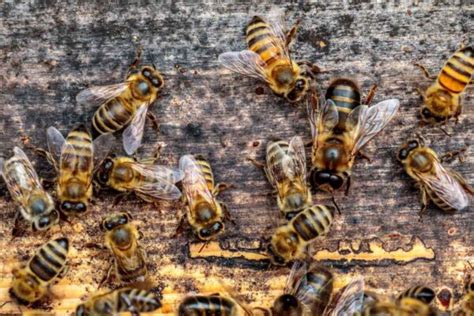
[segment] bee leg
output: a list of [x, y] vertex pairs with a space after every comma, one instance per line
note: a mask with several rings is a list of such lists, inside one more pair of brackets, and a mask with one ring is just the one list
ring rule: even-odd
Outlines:
[[44, 157], [47, 159], [48, 163], [52, 165], [56, 172], [60, 171], [57, 163], [54, 158], [50, 152], [42, 148], [38, 147], [30, 147], [35, 153]]
[[464, 161], [464, 154], [466, 151], [468, 147], [466, 146], [464, 146], [464, 147], [458, 150], [447, 152], [440, 157], [440, 161], [443, 162], [447, 161], [445, 160], [450, 160], [456, 157], [458, 158], [461, 163]]
[[160, 129], [159, 126], [158, 119], [156, 115], [150, 111], [147, 111], [147, 117], [152, 123], [154, 129], [155, 129], [158, 133]]
[[421, 208], [419, 212], [420, 221], [422, 221], [422, 217], [426, 211], [428, 206], [429, 198], [427, 192], [424, 188], [421, 188], [421, 198], [420, 205], [421, 203]]
[[109, 268], [106, 274], [99, 283], [98, 288], [99, 290], [102, 286], [102, 285], [110, 279], [111, 274], [113, 267], [113, 265], [111, 261], [109, 261]]
[[182, 234], [185, 231], [186, 221], [184, 214], [180, 219], [177, 227], [174, 234], [173, 233], [173, 237], [177, 237], [177, 236]]
[[347, 178], [347, 182], [346, 186], [345, 195], [348, 196], [349, 194], [349, 192], [351, 184], [351, 176], [348, 176]]
[[265, 168], [265, 163], [263, 163], [255, 159], [250, 157], [246, 157], [246, 160], [252, 163], [255, 167], [260, 168]]
[[469, 36], [468, 38], [467, 34], [464, 34], [458, 48], [458, 50], [465, 48], [469, 40]]
[[231, 184], [223, 183], [218, 183], [215, 187], [212, 193], [214, 197], [218, 196], [221, 192], [229, 189], [233, 187]]
[[224, 215], [224, 219], [227, 221], [231, 222], [234, 226], [236, 226], [236, 222], [232, 219], [230, 212], [226, 204], [220, 201], [219, 202], [223, 210]]
[[369, 93], [368, 93], [364, 103], [365, 105], [369, 105], [370, 104], [372, 100], [375, 95], [376, 91], [378, 87], [377, 84], [374, 84], [369, 91]]
[[126, 192], [119, 194], [114, 200], [113, 205], [114, 207], [118, 205], [123, 199], [131, 194], [130, 192]]
[[291, 29], [286, 33], [286, 41], [285, 46], [288, 48], [290, 48], [294, 42], [300, 23], [300, 22], [299, 18], [293, 25]]
[[361, 150], [357, 153], [362, 159], [363, 159], [367, 160], [370, 164], [372, 161], [372, 160], [366, 153]]
[[21, 221], [19, 219], [21, 216], [20, 211], [18, 211], [15, 213], [14, 222], [14, 226], [12, 230], [12, 239], [9, 241], [13, 241], [16, 237], [21, 237], [25, 231], [25, 230], [22, 226], [21, 228], [22, 224]]
[[142, 55], [143, 49], [142, 45], [140, 44], [137, 49], [134, 61], [132, 63], [129, 67], [129, 73], [132, 70], [136, 69], [140, 63]]
[[429, 73], [425, 66], [419, 63], [415, 62], [413, 65], [419, 68], [423, 73], [426, 78], [432, 80], [436, 79], [436, 76]]
[[67, 273], [69, 270], [69, 265], [67, 261], [66, 263], [58, 275], [58, 279], [62, 279]]

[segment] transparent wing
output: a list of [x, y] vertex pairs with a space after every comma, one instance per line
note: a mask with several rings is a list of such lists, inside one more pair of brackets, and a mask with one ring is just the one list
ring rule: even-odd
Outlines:
[[321, 108], [320, 117], [318, 121], [318, 133], [326, 132], [331, 130], [337, 125], [339, 121], [339, 117], [336, 104], [331, 100], [326, 100], [322, 109]]
[[183, 173], [177, 169], [159, 165], [133, 163], [132, 168], [143, 176], [143, 179], [139, 187], [133, 189], [137, 192], [156, 199], [174, 200], [181, 197], [181, 192], [175, 185], [175, 183], [180, 181], [183, 177]]
[[398, 99], [390, 99], [381, 102], [373, 106], [369, 107], [366, 105], [361, 105], [352, 111], [349, 115], [348, 122], [357, 122], [353, 131], [355, 138], [354, 148], [352, 150], [352, 154], [354, 155], [384, 128], [391, 121], [398, 111], [400, 103]]
[[212, 194], [209, 190], [205, 179], [193, 155], [185, 155], [180, 158], [179, 165], [180, 170], [184, 173], [184, 177], [182, 181], [183, 185], [183, 189], [185, 194], [188, 201], [193, 201], [196, 197], [200, 196], [204, 198], [205, 200], [211, 204], [214, 204], [214, 200]]
[[218, 60], [222, 63], [222, 65], [230, 70], [244, 75], [262, 80], [268, 83], [265, 73], [264, 67], [264, 63], [260, 56], [254, 52], [249, 50], [245, 50], [238, 52], [229, 52], [223, 53], [218, 56]]
[[128, 126], [123, 133], [123, 144], [125, 152], [129, 155], [132, 155], [140, 146], [142, 142], [145, 124], [146, 120], [146, 116], [149, 104], [145, 103], [140, 105], [135, 114], [132, 120]]
[[47, 130], [47, 142], [49, 151], [57, 162], [59, 162], [61, 155], [62, 150], [65, 143], [65, 139], [61, 133], [54, 127], [49, 127]]
[[307, 100], [306, 106], [307, 108], [307, 112], [310, 123], [311, 131], [313, 140], [317, 138], [318, 134], [318, 123], [320, 110], [320, 106], [323, 106], [325, 103], [325, 99], [322, 95], [318, 100], [317, 94], [313, 93], [312, 93]]
[[284, 293], [289, 294], [295, 295], [297, 290], [301, 283], [304, 275], [308, 272], [308, 265], [306, 262], [302, 261], [295, 261], [293, 265], [288, 278], [285, 286]]
[[353, 280], [339, 291], [335, 296], [334, 294], [331, 302], [326, 309], [324, 313], [324, 316], [354, 315], [355, 314], [362, 311], [364, 300], [364, 282], [363, 278], [358, 278]]
[[124, 82], [122, 83], [115, 84], [104, 86], [95, 86], [82, 91], [76, 96], [76, 101], [79, 105], [94, 106], [100, 106], [108, 100], [117, 96], [123, 93], [128, 87], [130, 83]]
[[278, 47], [286, 58], [290, 59], [290, 55], [289, 50], [286, 44], [287, 40], [286, 33], [287, 28], [285, 22], [284, 11], [276, 8], [271, 10], [268, 14], [260, 18], [268, 24], [273, 36], [272, 38], [272, 42], [274, 46]]
[[[295, 291], [294, 295], [301, 301], [304, 306], [314, 314], [323, 307], [324, 302], [321, 301], [323, 291], [327, 293], [332, 291], [333, 281], [332, 273], [324, 267], [314, 262], [308, 265], [306, 262], [306, 267], [304, 267], [300, 273], [299, 279], [294, 279], [299, 282], [295, 284]], [[315, 283], [314, 276], [319, 274], [319, 281]], [[324, 276], [329, 277], [323, 284], [322, 281]]]
[[40, 180], [32, 164], [27, 156], [23, 151], [23, 150], [18, 147], [14, 147], [13, 151], [16, 157], [21, 159], [26, 167], [26, 170], [25, 170], [28, 174], [28, 178], [31, 178], [35, 183], [37, 187], [42, 187]]
[[452, 176], [450, 172], [441, 165], [439, 161], [435, 160], [434, 167], [435, 172], [433, 174], [415, 173], [424, 184], [440, 199], [445, 203], [454, 209], [458, 210], [462, 210], [467, 207], [469, 203], [469, 199], [465, 191], [457, 180]]
[[290, 141], [287, 155], [285, 155], [282, 162], [283, 168], [284, 173], [291, 179], [298, 177], [302, 178], [304, 182], [306, 178], [306, 158], [304, 144], [300, 136], [294, 136]]
[[[283, 168], [282, 160], [278, 161], [276, 159], [277, 155], [269, 156], [268, 154], [266, 158], [267, 160], [266, 169], [269, 180], [274, 187], [277, 187], [279, 182], [283, 181], [287, 176]], [[278, 156], [280, 155], [287, 156], [287, 151], [282, 148], [279, 144], [279, 142], [270, 142], [267, 146], [267, 151], [270, 146], [277, 146], [278, 148], [273, 150], [279, 152]], [[285, 158], [282, 159], [285, 160]], [[291, 166], [288, 167], [291, 168]]]
[[100, 166], [103, 160], [106, 158], [110, 151], [115, 141], [115, 137], [110, 133], [105, 133], [107, 134], [102, 134], [96, 138], [93, 142], [93, 147], [94, 165], [96, 166]]

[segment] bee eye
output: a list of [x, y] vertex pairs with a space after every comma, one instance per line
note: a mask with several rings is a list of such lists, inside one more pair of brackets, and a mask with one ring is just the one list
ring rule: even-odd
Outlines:
[[342, 177], [335, 175], [331, 175], [329, 181], [330, 186], [334, 189], [337, 189], [341, 187], [344, 181]]
[[149, 70], [145, 69], [142, 73], [144, 77], [149, 78], [151, 74], [151, 72]]
[[157, 78], [153, 78], [151, 81], [153, 85], [153, 86], [158, 87], [158, 88], [162, 86], [162, 81]]
[[423, 108], [422, 112], [421, 112], [423, 117], [429, 118], [433, 116], [431, 112], [428, 108], [424, 107], [426, 108]]
[[63, 210], [68, 211], [72, 209], [72, 204], [69, 202], [66, 201], [62, 203], [61, 206], [61, 210]]
[[410, 149], [414, 149], [418, 147], [419, 146], [418, 141], [414, 140], [412, 142], [411, 140], [408, 144], [408, 146]]
[[43, 229], [49, 226], [51, 222], [49, 217], [48, 216], [44, 216], [40, 218], [38, 222], [38, 227], [39, 229]]
[[302, 79], [298, 79], [300, 80], [297, 80], [295, 85], [296, 89], [301, 90], [303, 90], [305, 86], [305, 81]]
[[204, 228], [200, 230], [199, 233], [200, 238], [209, 238], [211, 235], [211, 231], [209, 229], [205, 228]]
[[87, 209], [86, 205], [84, 203], [80, 202], [75, 205], [75, 211], [81, 213], [85, 212]]
[[398, 158], [399, 160], [403, 160], [407, 158], [408, 154], [408, 153], [407, 149], [402, 149], [399, 151]]

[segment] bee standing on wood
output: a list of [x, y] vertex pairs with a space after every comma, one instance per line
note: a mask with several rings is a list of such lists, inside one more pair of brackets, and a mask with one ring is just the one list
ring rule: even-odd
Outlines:
[[209, 163], [204, 157], [200, 156], [185, 155], [180, 158], [179, 167], [185, 175], [182, 181], [183, 189], [183, 198], [187, 206], [187, 219], [195, 234], [202, 240], [209, 240], [216, 237], [224, 232], [224, 220], [229, 217], [227, 207], [221, 202], [216, 199], [217, 195], [227, 186], [224, 184], [215, 185], [212, 169]]
[[[395, 99], [386, 100], [371, 106], [362, 104], [354, 107], [358, 103], [359, 95], [355, 85], [339, 81], [335, 81], [328, 91], [332, 98], [326, 100], [322, 98], [319, 102], [314, 94], [308, 104], [308, 109], [313, 141], [312, 166], [310, 173], [311, 185], [315, 188], [319, 187], [331, 192], [340, 188], [346, 183], [346, 195], [350, 187], [351, 171], [356, 157], [364, 146], [374, 137], [393, 119], [399, 108], [399, 101]], [[347, 100], [342, 104], [338, 90], [345, 85], [351, 97], [346, 96]]]
[[248, 45], [248, 49], [240, 52], [227, 52], [219, 55], [219, 61], [227, 68], [235, 72], [262, 80], [268, 84], [268, 85], [275, 94], [283, 97], [290, 102], [296, 102], [301, 100], [307, 94], [314, 76], [314, 72], [320, 70], [316, 66], [310, 65], [306, 62], [297, 63], [291, 59], [289, 49], [297, 31], [298, 23], [296, 23], [288, 33], [284, 32], [285, 27], [281, 18], [266, 19], [255, 15], [246, 27], [246, 41]]
[[431, 200], [440, 208], [445, 211], [460, 211], [466, 209], [469, 204], [469, 199], [467, 193], [474, 194], [474, 190], [459, 173], [447, 169], [443, 167], [440, 160], [435, 152], [430, 148], [425, 145], [424, 140], [421, 138], [408, 141], [403, 145], [398, 154], [397, 158], [403, 165], [408, 175], [416, 181], [421, 191], [421, 214], [425, 211], [430, 200]]
[[415, 63], [415, 65], [421, 68], [426, 78], [436, 81], [424, 92], [418, 89], [419, 93], [423, 96], [424, 104], [421, 108], [420, 113], [422, 120], [427, 123], [433, 124], [446, 122], [453, 117], [457, 120], [462, 111], [461, 96], [470, 82], [474, 71], [474, 47], [464, 47], [464, 43], [460, 49], [459, 49], [450, 57], [442, 68], [437, 78], [431, 75], [422, 64]]
[[146, 254], [143, 248], [139, 245], [138, 240], [140, 236], [138, 229], [132, 222], [131, 216], [127, 213], [118, 213], [107, 217], [102, 221], [101, 228], [105, 233], [105, 244], [113, 255], [114, 264], [108, 271], [107, 275], [103, 281], [109, 279], [112, 268], [121, 283], [143, 282], [147, 275], [146, 258]]
[[59, 214], [55, 208], [54, 202], [51, 196], [45, 191], [35, 170], [25, 153], [18, 147], [13, 148], [14, 155], [10, 159], [6, 160], [0, 157], [0, 173], [5, 181], [8, 189], [12, 198], [19, 205], [19, 211], [15, 217], [15, 226], [14, 235], [16, 230], [18, 215], [20, 214], [27, 221], [31, 224], [33, 230], [39, 230], [43, 231], [48, 229], [55, 225], [59, 222]]
[[99, 106], [92, 120], [93, 133], [94, 137], [98, 135], [115, 132], [125, 128], [123, 132], [123, 145], [126, 153], [130, 155], [134, 153], [140, 146], [142, 141], [145, 122], [147, 115], [156, 123], [156, 118], [148, 110], [149, 106], [156, 100], [159, 92], [164, 84], [163, 77], [153, 64], [152, 66], [147, 65], [137, 68], [141, 54], [141, 50], [138, 51], [137, 57], [130, 69], [125, 82], [106, 86], [100, 86], [92, 87], [81, 92], [76, 97], [77, 103], [89, 106]]

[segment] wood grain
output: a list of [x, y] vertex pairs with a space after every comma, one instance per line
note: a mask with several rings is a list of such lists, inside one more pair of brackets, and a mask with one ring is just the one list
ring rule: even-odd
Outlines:
[[[264, 240], [270, 236], [278, 222], [277, 202], [268, 193], [272, 190], [262, 172], [246, 161], [248, 156], [263, 160], [266, 143], [272, 137], [289, 138], [297, 134], [310, 140], [310, 129], [303, 106], [293, 107], [275, 96], [259, 82], [230, 73], [218, 64], [217, 55], [223, 51], [244, 49], [243, 28], [252, 14], [265, 12], [276, 6], [268, 1], [162, 1], [154, 3], [143, 0], [113, 4], [101, 1], [55, 2], [46, 0], [4, 1], [0, 7], [0, 58], [2, 62], [0, 77], [0, 156], [9, 157], [13, 147], [24, 141], [44, 147], [46, 127], [53, 126], [65, 133], [81, 122], [89, 122], [96, 109], [75, 105], [75, 95], [87, 86], [111, 84], [122, 81], [137, 49], [132, 37], [138, 36], [145, 49], [143, 61], [156, 64], [164, 73], [166, 81], [163, 93], [152, 109], [162, 123], [158, 134], [148, 123], [140, 156], [150, 155], [158, 145], [163, 145], [161, 163], [176, 166], [179, 156], [189, 153], [203, 153], [212, 164], [217, 181], [232, 183], [234, 187], [220, 196], [229, 206], [235, 224], [228, 225], [225, 235], [199, 252], [201, 246], [191, 234], [172, 237], [183, 209], [179, 203], [163, 203], [156, 207], [130, 197], [114, 208], [111, 203], [117, 194], [107, 190], [99, 194], [92, 213], [43, 234], [29, 234], [9, 241], [15, 210], [4, 183], [0, 183], [0, 302], [7, 301], [12, 269], [19, 266], [40, 245], [54, 236], [65, 235], [72, 241], [71, 269], [66, 277], [52, 288], [52, 296], [35, 308], [62, 316], [71, 313], [80, 302], [93, 293], [107, 268], [109, 253], [86, 244], [101, 243], [103, 237], [98, 228], [99, 220], [111, 211], [131, 211], [143, 235], [151, 272], [150, 285], [164, 287], [164, 314], [172, 314], [179, 301], [189, 292], [220, 292], [220, 282], [230, 285], [252, 306], [270, 306], [273, 299], [282, 291], [289, 269], [270, 267], [264, 255]], [[396, 97], [402, 101], [399, 115], [367, 148], [373, 162], [357, 161], [353, 171], [353, 185], [349, 197], [339, 193], [336, 198], [343, 211], [328, 236], [314, 244], [315, 258], [334, 268], [340, 283], [356, 275], [364, 275], [368, 287], [382, 293], [398, 293], [408, 286], [422, 283], [439, 290], [446, 288], [452, 291], [455, 302], [461, 297], [466, 262], [473, 262], [474, 242], [472, 209], [454, 214], [446, 214], [431, 205], [423, 222], [418, 221], [418, 191], [395, 159], [397, 148], [417, 131], [421, 132], [439, 154], [469, 145], [463, 164], [455, 160], [446, 165], [463, 174], [471, 185], [474, 178], [472, 137], [474, 128], [473, 88], [469, 88], [464, 98], [464, 112], [458, 124], [448, 124], [449, 137], [435, 127], [418, 128], [418, 112], [420, 100], [414, 89], [430, 84], [413, 65], [413, 61], [423, 62], [431, 72], [437, 72], [466, 34], [472, 36], [474, 25], [474, 5], [468, 1], [391, 1], [389, 5], [373, 0], [357, 1], [313, 1], [275, 2], [286, 12], [289, 24], [300, 18], [302, 23], [293, 52], [296, 60], [311, 60], [327, 71], [317, 77], [323, 91], [333, 77], [344, 76], [356, 78], [365, 93], [374, 82], [379, 86], [375, 101]], [[43, 178], [54, 175], [44, 160], [27, 151]], [[7, 304], [0, 309], [2, 315], [19, 313], [15, 305]], [[314, 201], [328, 201], [328, 195], [317, 193]]]

